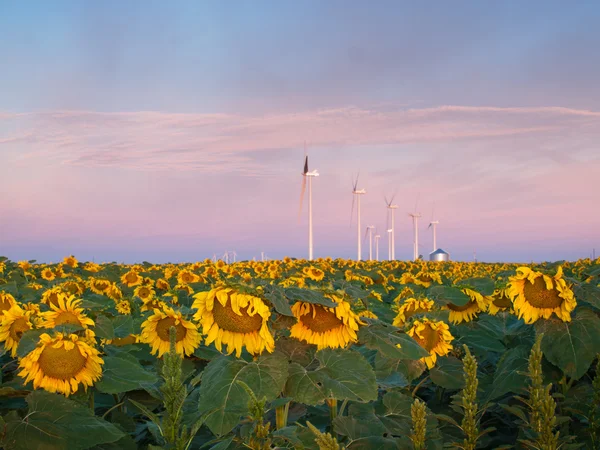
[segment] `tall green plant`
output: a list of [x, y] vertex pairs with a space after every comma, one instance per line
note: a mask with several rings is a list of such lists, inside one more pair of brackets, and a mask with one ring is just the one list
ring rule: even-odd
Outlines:
[[170, 344], [170, 350], [164, 356], [162, 371], [163, 384], [160, 388], [164, 410], [160, 417], [149, 410], [143, 405], [130, 399], [129, 401], [151, 420], [158, 429], [163, 442], [158, 443], [164, 448], [176, 450], [188, 450], [194, 437], [200, 429], [206, 418], [212, 411], [201, 416], [189, 429], [183, 422], [183, 405], [189, 393], [182, 374], [182, 357], [176, 352], [176, 329], [173, 325], [169, 330]]

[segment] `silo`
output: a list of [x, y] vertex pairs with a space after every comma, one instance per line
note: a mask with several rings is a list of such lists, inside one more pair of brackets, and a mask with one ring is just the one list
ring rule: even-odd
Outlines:
[[430, 261], [444, 262], [450, 260], [450, 255], [442, 249], [438, 249], [433, 252], [430, 253], [429, 257]]

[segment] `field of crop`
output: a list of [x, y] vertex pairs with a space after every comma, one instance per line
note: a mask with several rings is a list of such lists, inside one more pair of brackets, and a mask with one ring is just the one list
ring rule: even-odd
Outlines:
[[366, 262], [324, 259], [257, 262], [129, 265], [84, 263], [71, 256], [62, 263], [49, 265], [0, 259], [0, 331], [1, 355], [0, 442], [5, 450], [58, 449], [236, 449], [240, 448], [351, 449], [531, 448], [542, 449], [600, 448], [600, 259], [530, 265], [470, 263]]

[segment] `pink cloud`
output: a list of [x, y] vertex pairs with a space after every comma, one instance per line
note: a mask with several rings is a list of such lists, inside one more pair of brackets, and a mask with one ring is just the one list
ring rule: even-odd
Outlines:
[[303, 140], [308, 140], [312, 147], [333, 147], [466, 141], [474, 139], [493, 139], [524, 135], [541, 136], [564, 133], [582, 133], [591, 139], [600, 138], [600, 112], [560, 107], [478, 107], [446, 105], [419, 109], [385, 110], [345, 107], [293, 113], [255, 116], [244, 115], [167, 113], [146, 111], [131, 112], [58, 111], [0, 114], [0, 125], [11, 122], [20, 132], [0, 136], [0, 145], [20, 144], [18, 160], [22, 162], [33, 158], [57, 164], [88, 167], [117, 167], [138, 170], [190, 170], [226, 173], [234, 172], [255, 176], [266, 168], [248, 152], [301, 148]]

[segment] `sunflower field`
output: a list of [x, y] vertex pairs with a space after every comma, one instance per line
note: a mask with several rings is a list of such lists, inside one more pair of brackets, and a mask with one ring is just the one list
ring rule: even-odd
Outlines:
[[600, 449], [600, 259], [526, 265], [449, 262], [359, 261], [331, 259], [225, 263], [207, 260], [191, 264], [95, 264], [68, 256], [59, 265], [0, 259], [0, 445], [7, 450], [150, 449], [380, 449]]

